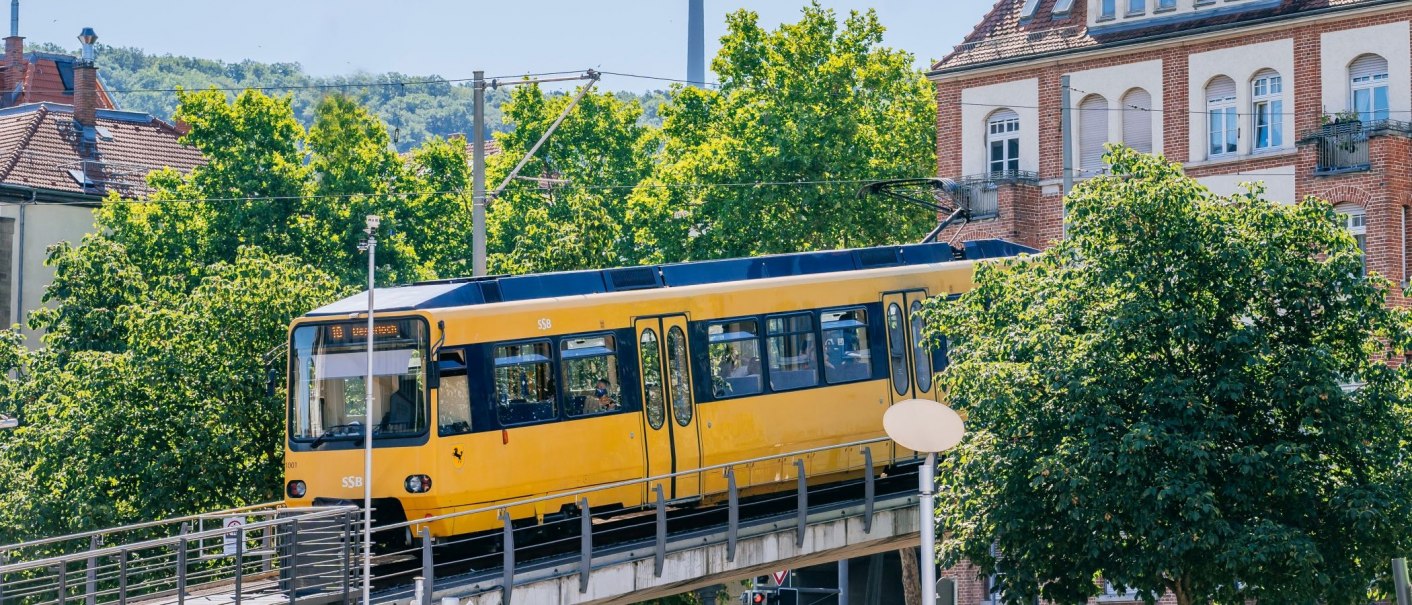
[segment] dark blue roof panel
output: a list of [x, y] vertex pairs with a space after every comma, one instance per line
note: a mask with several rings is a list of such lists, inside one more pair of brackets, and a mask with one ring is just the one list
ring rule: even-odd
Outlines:
[[[1038, 251], [1003, 239], [966, 242], [960, 250], [944, 243], [934, 243], [774, 255], [750, 258], [701, 261], [664, 265], [616, 269], [577, 271], [470, 279], [455, 279], [376, 289], [375, 294], [376, 311], [383, 312], [454, 307], [506, 301], [529, 300], [627, 290], [685, 286], [911, 265], [1014, 256]], [[367, 311], [367, 294], [363, 292], [311, 311], [308, 315], [319, 316], [359, 313]]]

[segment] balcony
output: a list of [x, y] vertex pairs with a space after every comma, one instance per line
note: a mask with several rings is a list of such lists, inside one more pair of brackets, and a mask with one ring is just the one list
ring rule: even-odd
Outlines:
[[1412, 123], [1393, 120], [1362, 121], [1352, 120], [1327, 124], [1301, 138], [1299, 143], [1313, 145], [1316, 159], [1314, 175], [1325, 176], [1366, 171], [1371, 170], [1370, 139], [1379, 136], [1393, 135], [1412, 136]]
[[994, 218], [998, 215], [1000, 185], [1016, 184], [1037, 185], [1039, 180], [1036, 172], [1014, 170], [1007, 170], [963, 177], [956, 181], [960, 188], [960, 197], [963, 204], [968, 208], [971, 220], [979, 220]]

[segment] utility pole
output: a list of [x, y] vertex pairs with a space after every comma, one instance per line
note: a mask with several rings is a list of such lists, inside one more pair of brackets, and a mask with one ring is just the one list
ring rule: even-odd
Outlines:
[[374, 412], [374, 310], [376, 231], [380, 223], [380, 218], [376, 215], [367, 215], [365, 226], [366, 240], [365, 245], [368, 255], [367, 359], [367, 374], [365, 380], [364, 463], [364, 517], [362, 602], [370, 604], [372, 524], [372, 435]]
[[473, 212], [473, 276], [479, 277], [487, 274], [486, 260], [487, 253], [486, 240], [485, 152], [484, 109], [486, 84], [483, 71], [473, 71], [473, 123], [472, 146]]
[[1063, 195], [1067, 196], [1072, 187], [1073, 181], [1073, 167], [1071, 99], [1068, 75], [1062, 75], [1060, 79], [1061, 97], [1061, 114], [1062, 176]]

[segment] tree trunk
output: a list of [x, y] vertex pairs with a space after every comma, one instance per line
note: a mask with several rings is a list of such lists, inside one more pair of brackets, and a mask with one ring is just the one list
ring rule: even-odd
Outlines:
[[1172, 590], [1177, 601], [1178, 605], [1192, 605], [1193, 602], [1191, 596], [1186, 589], [1185, 583], [1182, 578], [1177, 578], [1172, 584]]
[[899, 550], [901, 565], [903, 591], [906, 605], [922, 605], [921, 580], [917, 548], [904, 548]]

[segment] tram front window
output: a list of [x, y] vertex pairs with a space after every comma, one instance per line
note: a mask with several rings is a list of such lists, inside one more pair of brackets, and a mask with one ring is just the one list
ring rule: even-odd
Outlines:
[[363, 322], [311, 325], [295, 328], [292, 338], [293, 375], [290, 382], [292, 407], [290, 437], [294, 440], [313, 440], [317, 446], [328, 441], [363, 437], [365, 427], [371, 423], [374, 440], [421, 435], [428, 427], [428, 410], [425, 383], [425, 364], [428, 340], [423, 322], [413, 319], [378, 321], [374, 329], [374, 349], [372, 359], [372, 412], [367, 411], [368, 379], [367, 324]]

